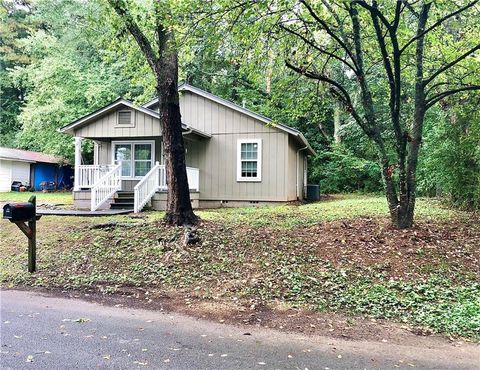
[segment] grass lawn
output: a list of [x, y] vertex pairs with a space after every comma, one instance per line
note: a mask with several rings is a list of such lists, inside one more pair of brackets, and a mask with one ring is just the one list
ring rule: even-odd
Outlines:
[[[26, 272], [25, 238], [14, 225], [4, 222], [0, 229], [0, 281], [3, 286], [37, 286], [114, 294], [126, 294], [148, 300], [166, 296], [181, 298], [186, 304], [210, 302], [254, 314], [258, 307], [268, 307], [274, 311], [286, 308], [338, 313], [353, 318], [361, 317], [390, 319], [432, 331], [480, 339], [480, 222], [476, 215], [446, 208], [436, 201], [422, 200], [418, 201], [417, 223], [411, 230], [401, 231], [393, 229], [388, 222], [386, 202], [382, 196], [349, 195], [336, 197], [314, 204], [271, 207], [206, 210], [198, 212], [203, 221], [199, 229], [201, 243], [186, 248], [182, 247], [183, 229], [166, 227], [161, 221], [162, 212], [145, 212], [142, 219], [125, 216], [89, 218], [43, 216], [38, 225], [38, 273], [31, 275]], [[97, 228], [91, 226], [117, 221], [121, 226]]]
[[70, 205], [73, 204], [73, 197], [71, 192], [54, 192], [50, 193], [36, 192], [0, 192], [0, 203], [13, 202], [26, 202], [33, 195], [35, 195], [37, 199], [37, 204], [41, 204], [45, 203], [54, 204]]

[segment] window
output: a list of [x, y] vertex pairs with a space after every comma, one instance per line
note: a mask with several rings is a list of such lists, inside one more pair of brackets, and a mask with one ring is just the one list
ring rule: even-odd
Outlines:
[[123, 111], [118, 111], [117, 114], [117, 126], [120, 127], [133, 127], [135, 126], [134, 119], [134, 112], [133, 112], [129, 110], [125, 110]]
[[237, 181], [246, 181], [257, 182], [261, 181], [261, 139], [245, 139], [238, 141], [237, 158]]
[[122, 177], [136, 178], [145, 176], [151, 170], [154, 160], [154, 142], [113, 142], [113, 159], [115, 164], [122, 163]]

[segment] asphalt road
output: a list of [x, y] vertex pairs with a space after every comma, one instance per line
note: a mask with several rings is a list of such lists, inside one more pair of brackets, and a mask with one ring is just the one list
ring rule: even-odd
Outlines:
[[448, 344], [427, 348], [394, 345], [389, 343], [357, 342], [318, 337], [309, 337], [257, 328], [245, 328], [210, 322], [175, 314], [170, 314], [154, 311], [103, 306], [79, 300], [47, 297], [36, 293], [9, 290], [0, 292], [1, 318], [1, 336], [0, 369], [237, 369], [422, 369], [480, 369], [480, 351], [478, 346], [468, 345], [457, 347]]

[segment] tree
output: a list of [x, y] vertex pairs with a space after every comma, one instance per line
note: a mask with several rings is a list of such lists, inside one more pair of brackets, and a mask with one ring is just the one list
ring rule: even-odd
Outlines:
[[[479, 16], [478, 1], [461, 1], [454, 4], [450, 1], [340, 1], [326, 0], [316, 1], [301, 0], [297, 1], [249, 2], [241, 4], [235, 1], [227, 2], [231, 16], [225, 23], [236, 20], [238, 27], [228, 26], [240, 34], [247, 27], [264, 30], [267, 40], [278, 48], [283, 48], [285, 65], [296, 73], [316, 82], [322, 83], [376, 146], [381, 167], [392, 223], [399, 228], [407, 228], [413, 225], [416, 194], [416, 174], [422, 141], [425, 116], [435, 104], [452, 95], [480, 89], [478, 73], [479, 61], [475, 54], [480, 48], [478, 39], [479, 27], [478, 21]], [[341, 64], [345, 70], [343, 74], [331, 73], [331, 66]]]
[[18, 117], [21, 108], [25, 102], [26, 88], [24, 82], [20, 79], [13, 80], [11, 71], [18, 67], [20, 68], [30, 64], [30, 57], [21, 51], [21, 44], [28, 35], [31, 30], [35, 28], [34, 25], [29, 22], [28, 17], [31, 11], [30, 5], [28, 1], [11, 1], [0, 1], [0, 89], [1, 93], [0, 104], [0, 145], [9, 147], [14, 146], [16, 134], [20, 128]]
[[147, 61], [156, 79], [156, 88], [159, 104], [159, 113], [165, 157], [166, 175], [166, 182], [168, 187], [166, 222], [171, 225], [192, 225], [197, 223], [198, 217], [194, 214], [191, 204], [185, 162], [185, 150], [183, 138], [178, 89], [178, 46], [176, 42], [173, 27], [169, 22], [172, 16], [170, 4], [166, 1], [156, 1], [154, 7], [153, 26], [154, 30], [153, 43], [140, 27], [132, 11], [132, 5], [124, 1], [108, 0], [109, 4], [119, 17], [125, 27], [135, 40]]
[[[26, 15], [24, 22], [30, 26], [23, 37], [10, 37], [16, 40], [17, 48], [12, 48], [22, 59], [17, 58], [15, 64], [6, 70], [7, 76], [14, 86], [22, 87], [24, 101], [14, 116], [18, 124], [9, 136], [16, 138], [9, 143], [22, 148], [60, 155], [73, 159], [74, 150], [72, 140], [69, 136], [59, 133], [57, 129], [90, 112], [100, 108], [120, 95], [134, 99], [143, 92], [128, 78], [124, 77], [125, 56], [115, 54], [104, 47], [103, 38], [111, 39], [108, 28], [101, 24], [100, 5], [92, 2], [86, 4], [80, 0], [59, 1], [55, 0], [37, 0]], [[93, 146], [85, 140], [84, 153], [87, 157], [93, 154]], [[8, 89], [2, 91], [2, 104], [8, 101]], [[1, 36], [8, 37], [7, 32]], [[10, 12], [12, 16], [16, 13]]]

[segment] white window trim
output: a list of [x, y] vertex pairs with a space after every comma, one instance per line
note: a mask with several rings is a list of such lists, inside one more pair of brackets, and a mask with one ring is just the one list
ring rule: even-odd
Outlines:
[[[121, 109], [123, 110], [118, 110], [116, 113], [116, 122], [115, 127], [118, 128], [131, 128], [135, 127], [136, 117], [136, 112], [133, 110], [125, 109]], [[119, 121], [119, 114], [122, 112], [130, 112], [131, 114], [131, 123], [129, 124], [120, 124]]]
[[118, 144], [122, 145], [123, 144], [131, 145], [132, 155], [131, 161], [132, 163], [131, 169], [133, 174], [130, 176], [121, 176], [121, 180], [140, 180], [145, 176], [134, 176], [135, 171], [134, 164], [135, 160], [134, 155], [134, 144], [151, 144], [152, 152], [151, 164], [151, 168], [153, 168], [155, 161], [155, 140], [140, 140], [138, 141], [111, 141], [111, 162], [114, 166], [115, 162], [115, 146]]
[[[237, 144], [237, 182], [261, 182], [262, 174], [262, 139], [238, 139]], [[250, 143], [257, 144], [258, 149], [257, 154], [257, 177], [242, 177], [241, 164], [242, 163], [241, 156], [241, 145], [246, 143]]]

